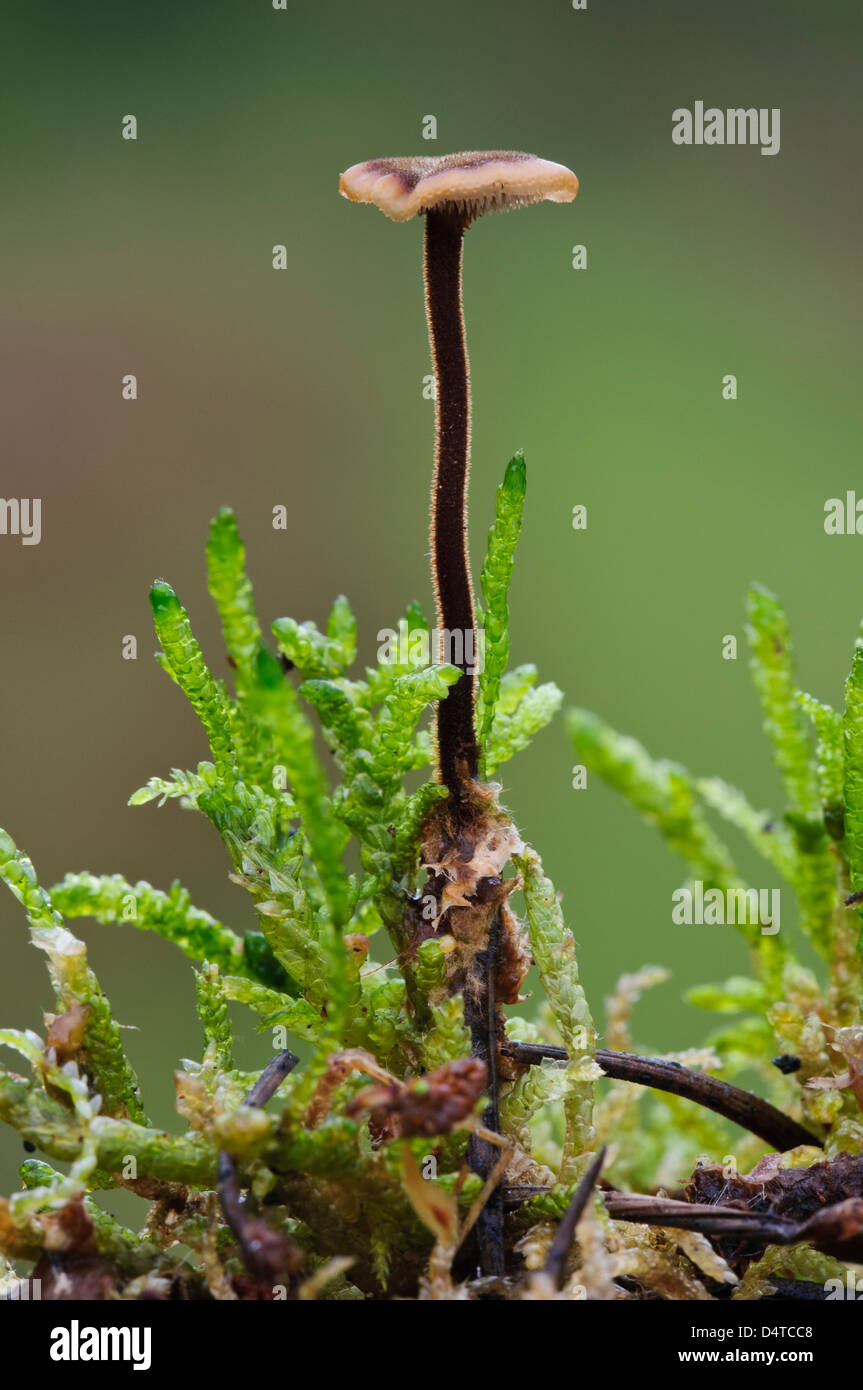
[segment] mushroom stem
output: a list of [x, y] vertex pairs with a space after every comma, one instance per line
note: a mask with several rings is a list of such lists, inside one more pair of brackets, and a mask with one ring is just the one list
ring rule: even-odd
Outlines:
[[436, 444], [431, 506], [431, 553], [438, 633], [456, 634], [461, 640], [461, 676], [437, 707], [438, 775], [456, 801], [466, 781], [477, 776], [479, 757], [474, 724], [474, 681], [472, 657], [476, 652], [475, 615], [468, 552], [467, 522], [470, 428], [470, 385], [462, 302], [462, 247], [467, 218], [450, 208], [429, 211], [426, 216], [424, 268], [427, 314], [432, 358], [436, 381]]

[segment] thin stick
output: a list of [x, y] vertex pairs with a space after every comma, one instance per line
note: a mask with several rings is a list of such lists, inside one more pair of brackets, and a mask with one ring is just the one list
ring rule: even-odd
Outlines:
[[[823, 1140], [763, 1099], [710, 1075], [688, 1069], [676, 1062], [596, 1049], [596, 1062], [608, 1076], [661, 1090], [693, 1101], [721, 1115], [761, 1138], [781, 1152], [802, 1145], [823, 1147]], [[563, 1047], [508, 1042], [503, 1046], [506, 1053], [519, 1063], [535, 1064], [545, 1057], [563, 1061], [569, 1056]]]
[[554, 1283], [558, 1290], [563, 1288], [567, 1258], [573, 1242], [577, 1226], [600, 1175], [606, 1155], [606, 1146], [603, 1146], [592, 1161], [580, 1182], [564, 1216], [559, 1223], [544, 1266], [544, 1272]]
[[[252, 1198], [243, 1199], [234, 1156], [223, 1149], [218, 1155], [217, 1170], [218, 1194], [226, 1222], [237, 1242], [245, 1264], [250, 1273], [264, 1279], [271, 1279], [283, 1273], [286, 1259], [290, 1261], [290, 1246], [258, 1216]], [[284, 1079], [298, 1063], [299, 1058], [286, 1049], [271, 1060], [245, 1098], [244, 1104], [261, 1107], [271, 1099]]]
[[299, 1058], [288, 1050], [284, 1050], [272, 1059], [264, 1069], [254, 1086], [245, 1097], [245, 1104], [256, 1107], [263, 1107], [274, 1095], [282, 1081], [298, 1064]]
[[863, 1201], [856, 1197], [818, 1206], [812, 1214], [801, 1221], [766, 1210], [694, 1203], [615, 1192], [606, 1194], [606, 1204], [609, 1214], [615, 1219], [696, 1230], [708, 1236], [753, 1239], [763, 1243], [787, 1245], [808, 1242], [821, 1251], [852, 1263], [859, 1263], [863, 1256]]
[[424, 266], [427, 317], [436, 385], [436, 444], [431, 506], [431, 551], [438, 631], [456, 634], [463, 644], [459, 665], [463, 673], [437, 707], [438, 774], [454, 799], [459, 799], [465, 780], [477, 777], [478, 751], [474, 726], [474, 686], [472, 669], [467, 668], [468, 640], [475, 640], [475, 617], [467, 538], [467, 506], [470, 430], [470, 385], [462, 303], [461, 267], [465, 217], [454, 210], [430, 211], [426, 216]]
[[[495, 988], [501, 928], [500, 915], [496, 913], [492, 922], [486, 949], [476, 957], [474, 968], [481, 985], [480, 997], [474, 998], [471, 989], [465, 990], [465, 1015], [471, 1031], [471, 1055], [483, 1061], [487, 1070], [489, 1103], [483, 1115], [483, 1126], [492, 1131], [499, 1131], [499, 1083], [497, 1065], [497, 1012]], [[477, 1240], [482, 1275], [502, 1277], [505, 1272], [505, 1256], [503, 1234], [503, 1208], [500, 1191], [492, 1192], [481, 1213], [477, 1227]], [[497, 1164], [493, 1146], [480, 1134], [472, 1133], [468, 1142], [467, 1159], [473, 1171], [487, 1179]]]
[[761, 1212], [740, 1208], [657, 1198], [647, 1195], [609, 1192], [604, 1195], [607, 1210], [613, 1219], [696, 1231], [708, 1236], [739, 1238], [749, 1237], [778, 1244], [789, 1244], [798, 1239], [803, 1223], [787, 1220], [768, 1212]]

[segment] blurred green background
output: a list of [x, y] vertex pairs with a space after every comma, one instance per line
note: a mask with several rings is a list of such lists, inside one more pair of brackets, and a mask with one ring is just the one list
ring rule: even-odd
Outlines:
[[[274, 12], [269, 0], [71, 5], [33, 2], [2, 19], [2, 495], [43, 498], [42, 544], [0, 537], [3, 654], [0, 818], [49, 885], [69, 869], [120, 873], [165, 887], [180, 877], [198, 904], [241, 929], [253, 919], [213, 830], [175, 805], [127, 809], [126, 798], [150, 776], [206, 756], [193, 713], [154, 662], [146, 590], [156, 574], [175, 584], [213, 666], [223, 675], [222, 647], [205, 586], [203, 553], [209, 517], [225, 502], [236, 508], [263, 617], [325, 618], [334, 595], [346, 591], [359, 614], [365, 660], [412, 596], [429, 603], [426, 518], [434, 408], [421, 395], [428, 362], [420, 277], [421, 223], [399, 226], [337, 197], [338, 172], [370, 156], [514, 147], [570, 164], [582, 180], [577, 203], [483, 220], [466, 242], [466, 302], [474, 383], [473, 550], [479, 565], [497, 481], [516, 447], [528, 455], [528, 503], [513, 600], [513, 654], [656, 752], [745, 785], [756, 804], [776, 804], [777, 790], [745, 664], [741, 601], [752, 577], [778, 590], [790, 610], [804, 686], [837, 701], [863, 606], [863, 538], [824, 536], [824, 500], [860, 488], [859, 179], [859, 11], [845, 1], [701, 4], [598, 0], [576, 13], [567, 0], [299, 3]], [[672, 927], [669, 901], [682, 869], [627, 807], [600, 785], [571, 790], [572, 755], [560, 720], [505, 772], [505, 799], [562, 890], [595, 1013], [621, 971], [663, 962], [675, 976], [638, 1008], [636, 1039], [659, 1049], [695, 1045], [711, 1022], [680, 1001], [683, 987], [747, 967], [734, 929]], [[199, 1051], [190, 963], [153, 935], [77, 923], [121, 1021], [155, 1121], [173, 1124], [172, 1066]], [[781, 108], [781, 153], [769, 159], [753, 148], [678, 148], [671, 143], [671, 111], [702, 98], [707, 105]], [[38, 1029], [52, 996], [17, 903], [3, 890], [0, 1021]], [[254, 1066], [269, 1048], [240, 1014], [240, 1062]], [[0, 1191], [12, 1186], [21, 1146], [2, 1135]], [[742, 639], [737, 663], [720, 659], [725, 633]], [[138, 375], [138, 402], [121, 400], [123, 374]], [[574, 504], [589, 506], [588, 531], [571, 530]], [[138, 117], [138, 142], [120, 139], [124, 114]], [[739, 400], [722, 401], [724, 374], [738, 375]], [[288, 246], [288, 270], [271, 269], [273, 244]], [[276, 503], [289, 507], [288, 532], [271, 529]], [[139, 660], [122, 660], [123, 635], [138, 636]], [[570, 268], [575, 243], [588, 246], [588, 270]], [[437, 142], [420, 138], [425, 115], [438, 118]]]

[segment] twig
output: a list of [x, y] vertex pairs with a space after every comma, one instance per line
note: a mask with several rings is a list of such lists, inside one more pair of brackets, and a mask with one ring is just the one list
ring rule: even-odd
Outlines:
[[586, 1171], [564, 1215], [560, 1221], [545, 1263], [544, 1272], [554, 1283], [557, 1289], [562, 1289], [565, 1275], [566, 1263], [578, 1223], [601, 1173], [606, 1154], [606, 1146], [602, 1146]]
[[[595, 1054], [596, 1062], [609, 1077], [647, 1086], [691, 1100], [721, 1115], [761, 1138], [781, 1152], [802, 1145], [822, 1147], [824, 1141], [762, 1098], [705, 1073], [690, 1070], [675, 1062], [598, 1049]], [[507, 1041], [502, 1049], [516, 1061], [533, 1065], [545, 1058], [563, 1061], [569, 1059], [566, 1050], [561, 1047]]]
[[776, 1291], [772, 1294], [763, 1295], [759, 1301], [824, 1301], [833, 1295], [829, 1295], [823, 1284], [808, 1280], [798, 1280], [779, 1277], [771, 1274], [768, 1278], [769, 1285]]
[[545, 1059], [560, 1061], [568, 1061], [568, 1053], [564, 1047], [544, 1044], [525, 1043], [507, 1039], [502, 1045], [502, 1050], [510, 1057], [517, 1062], [529, 1065], [538, 1065]]
[[501, 1189], [502, 1202], [505, 1211], [509, 1212], [518, 1210], [522, 1204], [535, 1197], [547, 1195], [552, 1189], [546, 1185], [509, 1185]]
[[[473, 1056], [482, 1060], [487, 1067], [489, 1103], [483, 1115], [483, 1126], [494, 1131], [499, 1130], [499, 1084], [497, 1066], [497, 1012], [495, 987], [501, 927], [499, 913], [495, 913], [490, 930], [487, 948], [476, 958], [475, 969], [482, 986], [478, 1000], [471, 999], [469, 990], [465, 992], [465, 1010], [471, 1033]], [[503, 1206], [499, 1189], [495, 1188], [491, 1193], [477, 1220], [476, 1236], [482, 1276], [502, 1277], [505, 1272], [505, 1256], [503, 1234]], [[498, 1162], [493, 1145], [480, 1135], [472, 1132], [468, 1143], [467, 1158], [471, 1169], [487, 1180]]]
[[705, 1235], [726, 1238], [747, 1238], [762, 1244], [790, 1245], [805, 1242], [839, 1259], [856, 1263], [863, 1259], [863, 1199], [851, 1198], [822, 1207], [804, 1220], [794, 1220], [769, 1212], [738, 1207], [691, 1203], [639, 1195], [613, 1192], [604, 1194], [607, 1210], [613, 1219], [696, 1230]]
[[290, 1074], [299, 1062], [299, 1058], [288, 1050], [284, 1050], [272, 1059], [264, 1069], [257, 1081], [245, 1098], [244, 1103], [256, 1107], [262, 1107], [271, 1099], [286, 1076]]
[[[237, 1164], [232, 1154], [222, 1149], [218, 1157], [217, 1171], [218, 1193], [226, 1222], [238, 1244], [245, 1264], [250, 1273], [265, 1280], [273, 1280], [289, 1272], [294, 1263], [294, 1252], [288, 1242], [277, 1234], [257, 1213], [251, 1196], [244, 1200], [237, 1173]], [[244, 1104], [262, 1108], [276, 1092], [280, 1084], [298, 1063], [299, 1059], [286, 1049], [272, 1059], [245, 1098]]]
[[604, 1199], [609, 1215], [617, 1220], [695, 1230], [706, 1236], [735, 1237], [752, 1237], [778, 1244], [791, 1243], [801, 1225], [766, 1212], [757, 1212], [745, 1208], [688, 1202], [639, 1194], [605, 1192]]

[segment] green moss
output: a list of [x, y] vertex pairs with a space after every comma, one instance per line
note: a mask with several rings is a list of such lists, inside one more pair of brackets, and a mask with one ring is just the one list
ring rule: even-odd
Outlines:
[[[425, 858], [446, 817], [446, 788], [415, 776], [434, 759], [428, 716], [459, 674], [453, 666], [413, 666], [402, 648], [362, 675], [354, 674], [357, 627], [347, 599], [337, 598], [324, 630], [286, 618], [272, 624], [284, 662], [264, 640], [234, 514], [224, 509], [213, 522], [207, 549], [209, 587], [221, 619], [234, 690], [212, 675], [173, 588], [159, 580], [150, 592], [161, 663], [194, 708], [208, 736], [213, 761], [152, 779], [130, 798], [133, 805], [174, 802], [208, 817], [224, 841], [233, 878], [252, 898], [259, 930], [242, 934], [194, 905], [178, 883], [166, 891], [116, 875], [71, 874], [47, 893], [28, 858], [0, 831], [0, 875], [24, 907], [34, 944], [46, 954], [61, 1016], [41, 1033], [5, 1030], [0, 1043], [26, 1060], [31, 1077], [0, 1070], [0, 1118], [67, 1174], [35, 1158], [22, 1168], [22, 1190], [0, 1207], [0, 1257], [37, 1259], [45, 1237], [40, 1218], [79, 1198], [123, 1295], [166, 1273], [206, 1296], [216, 1250], [229, 1275], [242, 1264], [213, 1194], [221, 1152], [232, 1156], [239, 1183], [261, 1202], [275, 1236], [300, 1243], [306, 1275], [319, 1275], [333, 1255], [353, 1258], [353, 1272], [333, 1274], [333, 1299], [417, 1292], [433, 1244], [402, 1164], [405, 1142], [387, 1120], [422, 1074], [462, 1065], [472, 1052], [464, 999], [477, 1011], [465, 951], [438, 910]], [[744, 889], [732, 855], [710, 820], [719, 815], [797, 894], [802, 932], [830, 967], [827, 981], [802, 968], [784, 925], [780, 942], [744, 924], [752, 971], [689, 991], [690, 1004], [727, 1017], [701, 1050], [677, 1056], [726, 1075], [754, 1066], [773, 1101], [819, 1127], [829, 1153], [863, 1147], [863, 1120], [851, 1091], [800, 1084], [832, 1077], [831, 1028], [853, 1052], [861, 1006], [860, 980], [843, 897], [863, 885], [863, 667], [856, 652], [843, 716], [796, 689], [786, 618], [774, 596], [753, 588], [748, 603], [753, 676], [786, 796], [784, 814], [757, 812], [738, 788], [653, 757], [586, 711], [570, 711], [567, 725], [582, 761], [622, 793], [709, 888]], [[542, 991], [535, 1021], [510, 1010], [509, 1037], [566, 1047], [568, 1059], [508, 1073], [501, 1087], [500, 1133], [521, 1150], [518, 1171], [543, 1190], [521, 1205], [515, 1224], [524, 1229], [561, 1218], [596, 1142], [596, 1030], [564, 910], [536, 852], [512, 831], [513, 863], [523, 889], [527, 932]], [[203, 1032], [201, 1061], [185, 1060], [175, 1078], [181, 1123], [171, 1133], [150, 1127], [111, 1007], [67, 921], [87, 918], [102, 924], [155, 931], [196, 965], [189, 993]], [[525, 465], [520, 454], [509, 465], [498, 499], [483, 575], [485, 654], [477, 717], [486, 774], [522, 749], [553, 716], [563, 697], [528, 664], [509, 670], [508, 593], [525, 494]], [[600, 1132], [619, 1141], [618, 1172], [634, 1184], [676, 1181], [699, 1152], [753, 1159], [759, 1148], [689, 1102], [617, 1084], [603, 1083]], [[468, 1136], [439, 1115], [410, 1146], [445, 1211], [464, 1219], [483, 1182], [464, 1167]], [[261, 1033], [261, 1063], [299, 1041], [303, 1058], [264, 1110], [243, 1100], [262, 1075], [234, 1069], [231, 1005], [250, 1010]], [[156, 1202], [142, 1235], [120, 1226], [99, 1203], [99, 1191], [126, 1185]], [[629, 1047], [628, 1018], [642, 984], [666, 979], [656, 971], [625, 979], [608, 1015], [618, 1047]], [[800, 1068], [784, 1078], [769, 1063], [775, 1050], [798, 1055]], [[403, 622], [408, 632], [428, 632], [423, 614], [412, 604]], [[799, 1254], [795, 1268], [821, 1274], [830, 1264]], [[172, 1228], [159, 1215], [167, 1193], [180, 1214]], [[614, 1239], [601, 1211], [592, 1240]], [[464, 870], [456, 855], [442, 874], [452, 881]], [[440, 1227], [433, 1264], [441, 1276]]]

